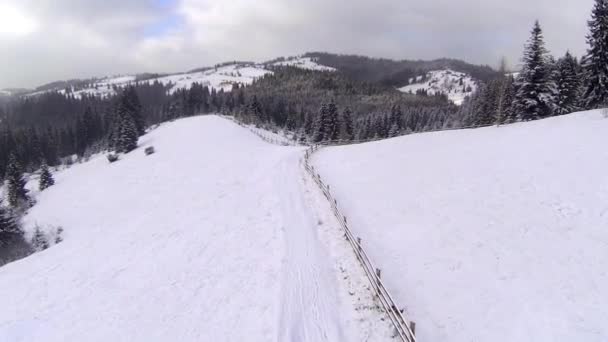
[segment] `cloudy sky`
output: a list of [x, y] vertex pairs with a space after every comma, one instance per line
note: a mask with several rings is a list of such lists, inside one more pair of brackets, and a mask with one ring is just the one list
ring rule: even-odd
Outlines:
[[279, 56], [300, 54], [309, 51], [323, 51], [358, 54], [399, 59], [431, 59], [441, 57], [460, 58], [470, 62], [495, 65], [503, 54], [513, 66], [518, 63], [523, 44], [535, 19], [539, 19], [544, 30], [548, 48], [557, 56], [568, 49], [580, 56], [585, 50], [586, 23], [594, 0], [313, 0], [0, 0], [0, 87], [34, 87], [49, 81], [124, 73], [181, 71], [234, 59], [261, 61]]

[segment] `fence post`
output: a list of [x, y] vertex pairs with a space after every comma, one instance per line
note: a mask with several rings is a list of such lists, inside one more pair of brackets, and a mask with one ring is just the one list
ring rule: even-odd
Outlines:
[[381, 269], [377, 268], [376, 269], [376, 275], [377, 279], [376, 290], [379, 297], [380, 295], [380, 283], [381, 273]]

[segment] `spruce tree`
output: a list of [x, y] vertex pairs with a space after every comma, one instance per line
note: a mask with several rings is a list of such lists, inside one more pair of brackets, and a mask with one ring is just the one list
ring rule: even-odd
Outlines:
[[8, 192], [8, 202], [13, 208], [17, 208], [25, 206], [29, 206], [29, 201], [28, 190], [25, 189], [26, 182], [23, 177], [23, 174], [20, 163], [17, 160], [15, 155], [12, 153], [9, 159], [9, 164], [7, 168], [6, 175], [7, 186]]
[[608, 104], [608, 0], [595, 0], [595, 4], [591, 15], [591, 19], [588, 23], [589, 29], [589, 33], [587, 37], [588, 48], [587, 53], [582, 62], [584, 73], [585, 84], [584, 91], [584, 105], [586, 109], [594, 109]]
[[0, 248], [4, 245], [10, 244], [15, 238], [21, 237], [23, 233], [12, 214], [8, 209], [4, 207], [0, 199]]
[[144, 120], [142, 114], [142, 107], [138, 96], [136, 90], [134, 86], [130, 86], [126, 88], [121, 97], [121, 101], [120, 105], [124, 108], [121, 108], [132, 117], [138, 136], [144, 135], [145, 131], [145, 125]]
[[568, 51], [565, 56], [558, 60], [554, 74], [554, 78], [556, 86], [555, 101], [555, 113], [558, 115], [575, 112], [578, 108], [580, 91], [579, 66], [577, 60]]
[[325, 124], [324, 141], [337, 141], [339, 138], [340, 129], [340, 125], [338, 111], [337, 107], [333, 101], [327, 105], [327, 110]]
[[353, 140], [354, 138], [354, 131], [352, 115], [352, 110], [348, 107], [344, 109], [342, 116], [342, 122], [344, 126], [343, 135], [342, 139], [345, 140]]
[[55, 184], [54, 178], [53, 177], [46, 162], [43, 162], [42, 166], [41, 167], [41, 171], [39, 183], [39, 189], [42, 191]]
[[328, 120], [328, 106], [323, 102], [319, 111], [319, 115], [317, 115], [314, 125], [313, 142], [317, 143], [323, 141], [325, 137], [326, 127], [327, 127], [326, 123]]
[[551, 115], [552, 101], [552, 94], [551, 81], [548, 68], [548, 53], [545, 47], [542, 30], [538, 21], [536, 21], [531, 32], [531, 36], [525, 47], [523, 61], [524, 65], [517, 81], [518, 85], [518, 90], [515, 100], [515, 107], [518, 112], [520, 119], [524, 121], [539, 119]]
[[128, 114], [120, 115], [119, 127], [117, 133], [116, 152], [121, 153], [127, 153], [137, 148], [138, 134], [136, 126], [134, 121], [132, 117]]

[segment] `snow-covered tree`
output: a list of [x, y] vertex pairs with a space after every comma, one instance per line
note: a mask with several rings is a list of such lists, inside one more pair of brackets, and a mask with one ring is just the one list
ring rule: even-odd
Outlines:
[[25, 187], [26, 183], [25, 179], [23, 178], [23, 174], [21, 166], [17, 160], [14, 154], [11, 154], [8, 165], [6, 173], [6, 177], [8, 194], [8, 201], [10, 205], [14, 208], [29, 206], [29, 196], [27, 195], [28, 191]]
[[525, 45], [522, 70], [517, 80], [518, 91], [515, 98], [515, 107], [521, 120], [525, 121], [539, 119], [551, 115], [553, 103], [553, 94], [552, 83], [549, 72], [548, 59], [548, 53], [545, 46], [542, 30], [538, 21], [536, 21], [531, 32], [531, 36], [526, 45]]
[[44, 161], [41, 167], [41, 172], [39, 182], [39, 189], [42, 191], [55, 184], [54, 178], [53, 177], [46, 162], [47, 161]]
[[584, 91], [584, 104], [587, 109], [594, 109], [608, 104], [608, 0], [595, 0], [595, 4], [591, 15], [591, 19], [588, 23], [589, 29], [589, 33], [587, 37], [588, 48], [587, 53], [582, 62], [584, 73], [585, 84]]
[[35, 250], [40, 251], [49, 248], [49, 243], [46, 236], [44, 234], [40, 229], [39, 227], [36, 227], [31, 243]]
[[580, 98], [580, 91], [581, 85], [579, 71], [579, 65], [575, 57], [574, 57], [568, 52], [566, 52], [565, 56], [558, 60], [553, 76], [556, 84], [555, 99], [555, 114], [559, 115], [564, 114], [571, 113], [577, 110]]
[[8, 209], [4, 207], [0, 199], [0, 248], [5, 245], [8, 244], [16, 238], [22, 236], [23, 233], [20, 228], [12, 214]]
[[115, 134], [115, 146], [116, 152], [123, 153], [127, 153], [133, 150], [137, 147], [138, 136], [137, 128], [133, 119], [128, 113], [122, 112], [118, 112], [118, 125], [117, 130]]

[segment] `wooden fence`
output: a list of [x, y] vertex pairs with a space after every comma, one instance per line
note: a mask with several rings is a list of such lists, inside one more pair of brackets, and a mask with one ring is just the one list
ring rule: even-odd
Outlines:
[[321, 178], [320, 174], [315, 171], [314, 167], [310, 165], [309, 161], [312, 154], [319, 150], [320, 145], [313, 145], [306, 150], [304, 158], [304, 165], [306, 170], [317, 184], [331, 205], [332, 211], [344, 232], [344, 236], [351, 246], [374, 290], [381, 305], [395, 329], [396, 336], [405, 342], [415, 342], [415, 324], [405, 319], [398, 306], [382, 282], [380, 269], [375, 268], [368, 255], [365, 251], [363, 247], [361, 238], [354, 236], [348, 226], [347, 218], [341, 212], [338, 205], [338, 201], [332, 196], [329, 185], [324, 183]]

